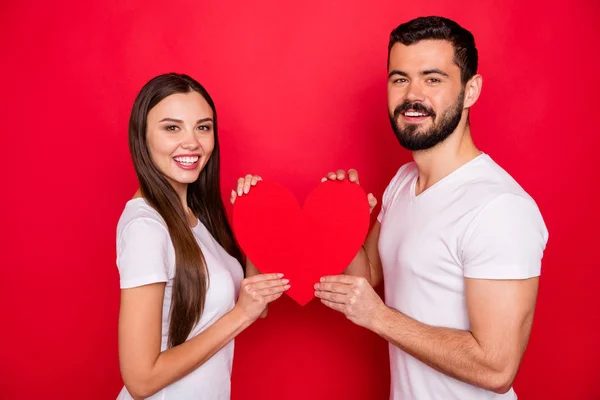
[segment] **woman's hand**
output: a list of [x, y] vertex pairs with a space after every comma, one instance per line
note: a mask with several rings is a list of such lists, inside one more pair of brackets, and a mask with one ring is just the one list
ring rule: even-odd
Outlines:
[[241, 284], [239, 299], [235, 307], [246, 317], [252, 322], [259, 318], [266, 308], [268, 304], [282, 296], [290, 287], [288, 279], [283, 279], [283, 274], [272, 274], [260, 274], [244, 279]]
[[256, 186], [257, 182], [262, 180], [261, 176], [255, 175], [251, 175], [249, 174], [244, 177], [240, 177], [238, 180], [236, 190], [232, 190], [230, 200], [231, 203], [234, 204], [235, 200], [238, 196], [242, 196], [243, 194], [247, 194], [252, 186]]
[[[325, 177], [321, 179], [321, 182], [324, 182], [328, 180], [336, 180], [343, 181], [346, 177], [346, 172], [340, 169], [335, 172], [331, 172], [327, 173]], [[347, 174], [349, 181], [359, 184], [358, 173], [355, 169], [350, 169]], [[368, 193], [367, 197], [370, 209], [371, 213], [377, 204], [377, 200], [372, 193]]]

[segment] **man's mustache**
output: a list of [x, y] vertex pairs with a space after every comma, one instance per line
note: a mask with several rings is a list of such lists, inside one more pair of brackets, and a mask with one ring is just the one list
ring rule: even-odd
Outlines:
[[400, 114], [405, 112], [409, 110], [412, 110], [416, 112], [423, 113], [435, 118], [435, 112], [431, 109], [425, 106], [421, 102], [416, 102], [404, 101], [403, 103], [395, 107], [393, 113], [393, 117], [396, 121]]

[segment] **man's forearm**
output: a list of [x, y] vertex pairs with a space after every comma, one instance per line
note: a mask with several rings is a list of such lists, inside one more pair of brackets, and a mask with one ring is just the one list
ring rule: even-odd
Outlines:
[[372, 286], [373, 284], [371, 266], [367, 255], [364, 247], [361, 247], [359, 251], [355, 257], [345, 270], [343, 274], [360, 277], [364, 277]]
[[435, 369], [447, 375], [476, 386], [499, 393], [503, 393], [510, 389], [513, 377], [508, 371], [480, 346], [476, 339], [469, 331], [440, 327], [433, 327], [419, 322], [391, 308], [384, 306], [378, 314], [373, 327], [374, 332], [402, 350]]

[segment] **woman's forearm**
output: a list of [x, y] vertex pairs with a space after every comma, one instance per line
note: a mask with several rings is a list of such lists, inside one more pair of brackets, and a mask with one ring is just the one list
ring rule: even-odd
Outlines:
[[132, 374], [130, 379], [126, 379], [128, 371], [123, 371], [125, 384], [130, 394], [135, 398], [145, 398], [150, 396], [176, 381], [187, 375], [202, 365], [250, 325], [253, 321], [242, 313], [238, 308], [234, 308], [197, 336], [179, 345], [160, 353], [155, 362], [145, 371]]

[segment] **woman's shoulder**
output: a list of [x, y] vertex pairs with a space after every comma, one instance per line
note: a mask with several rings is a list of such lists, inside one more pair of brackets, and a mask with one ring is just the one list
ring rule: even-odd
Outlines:
[[126, 203], [117, 226], [116, 248], [117, 252], [117, 265], [120, 275], [121, 288], [129, 288], [157, 282], [167, 282], [174, 277], [174, 255], [170, 238], [167, 227], [159, 213], [155, 210], [142, 198], [134, 198]]
[[168, 232], [166, 224], [158, 212], [146, 202], [145, 198], [138, 197], [132, 199], [127, 202], [117, 224], [117, 236], [120, 236], [126, 229], [128, 227], [132, 225], [143, 227], [144, 230], [157, 230], [161, 232]]

